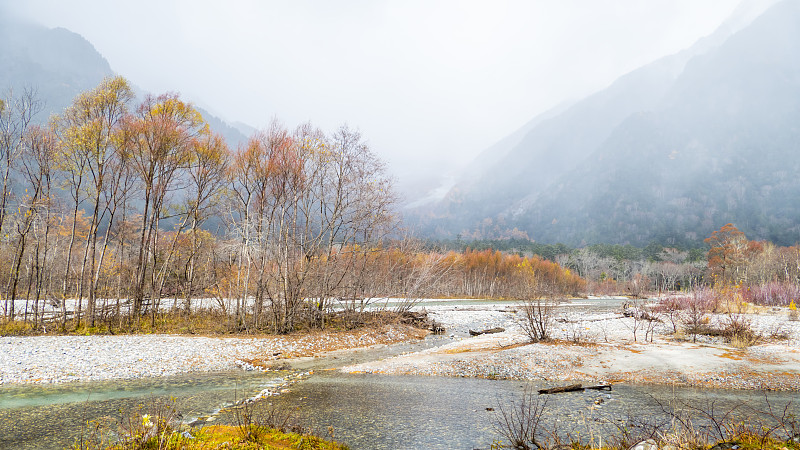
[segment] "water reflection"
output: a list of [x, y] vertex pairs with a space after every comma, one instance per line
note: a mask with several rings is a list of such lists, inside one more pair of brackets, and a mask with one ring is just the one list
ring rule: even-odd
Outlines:
[[69, 384], [53, 386], [21, 386], [0, 388], [0, 449], [60, 449], [73, 443], [79, 437], [86, 423], [104, 417], [121, 418], [121, 411], [128, 411], [152, 399], [167, 399], [174, 396], [176, 405], [187, 421], [213, 412], [244, 397], [254, 395], [267, 387], [280, 383], [281, 378], [275, 375], [238, 372], [191, 375], [143, 380]]
[[[295, 386], [290, 394], [271, 400], [274, 407], [295, 411], [295, 415], [322, 432], [333, 426], [335, 438], [355, 449], [459, 449], [488, 448], [499, 436], [494, 427], [499, 407], [521, 399], [526, 390], [536, 390], [545, 386], [542, 382], [528, 384], [516, 381], [476, 379], [327, 373], [315, 376]], [[560, 430], [582, 437], [616, 432], [621, 425], [645, 421], [653, 424], [667, 420], [662, 408], [691, 405], [699, 407], [712, 406], [720, 413], [744, 404], [751, 408], [763, 408], [765, 396], [760, 392], [618, 385], [611, 392], [589, 391], [539, 397], [548, 402], [548, 409]], [[786, 405], [792, 401], [794, 393], [770, 393], [769, 400], [774, 405]], [[800, 408], [795, 403], [792, 410], [796, 414], [800, 413]]]
[[[289, 392], [264, 402], [285, 411], [291, 411], [298, 420], [322, 433], [333, 427], [335, 439], [357, 449], [419, 449], [488, 448], [498, 435], [492, 426], [498, 407], [520, 399], [526, 390], [552, 386], [541, 382], [528, 384], [518, 381], [431, 377], [343, 374], [333, 371], [318, 371], [314, 376], [293, 386]], [[274, 375], [233, 372], [158, 379], [45, 387], [0, 388], [0, 448], [39, 449], [61, 448], [74, 442], [86, 421], [105, 416], [119, 417], [121, 410], [128, 410], [152, 398], [174, 396], [185, 420], [212, 412], [245, 396], [250, 396], [281, 380]], [[555, 413], [561, 429], [584, 435], [612, 431], [630, 418], [658, 418], [662, 405], [677, 404], [700, 406], [713, 404], [718, 412], [743, 403], [754, 408], [763, 407], [764, 393], [751, 391], [708, 390], [686, 388], [616, 385], [611, 392], [590, 391], [547, 396], [549, 409]], [[771, 404], [782, 406], [792, 401], [794, 393], [769, 393]], [[231, 415], [223, 414], [218, 419], [223, 422], [233, 421]], [[800, 408], [795, 404], [790, 412], [800, 415]]]

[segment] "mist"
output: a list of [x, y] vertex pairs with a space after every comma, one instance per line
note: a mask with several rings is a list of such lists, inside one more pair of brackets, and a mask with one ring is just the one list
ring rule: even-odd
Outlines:
[[[620, 76], [662, 56], [680, 51], [717, 28], [739, 5], [739, 0], [680, 0], [591, 2], [587, 1], [427, 2], [262, 2], [258, 1], [202, 2], [188, 0], [129, 2], [32, 0], [24, 2], [1, 1], [3, 14], [11, 14], [51, 27], [64, 27], [85, 37], [106, 57], [114, 71], [150, 92], [176, 92], [229, 122], [241, 122], [260, 129], [275, 117], [292, 126], [310, 120], [328, 130], [345, 123], [360, 129], [376, 152], [389, 163], [409, 201], [437, 185], [440, 175], [462, 167], [479, 153], [547, 109], [604, 88]], [[749, 0], [743, 7], [757, 7], [764, 2]]]

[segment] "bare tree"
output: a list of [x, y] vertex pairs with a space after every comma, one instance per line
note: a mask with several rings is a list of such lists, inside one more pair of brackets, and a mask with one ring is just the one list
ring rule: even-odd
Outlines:
[[[107, 244], [107, 235], [104, 241], [99, 263], [97, 249], [101, 223], [105, 222], [108, 231], [113, 225], [114, 198], [108, 198], [119, 193], [119, 186], [109, 186], [118, 180], [114, 170], [121, 171], [120, 162], [123, 158], [124, 135], [121, 126], [128, 113], [128, 105], [134, 95], [127, 81], [122, 76], [104, 79], [96, 88], [78, 95], [60, 118], [62, 146], [67, 150], [64, 160], [71, 180], [76, 183], [73, 187], [73, 197], [76, 203], [75, 216], [81, 198], [80, 191], [86, 178], [86, 192], [84, 196], [89, 202], [91, 213], [77, 289], [79, 304], [84, 297], [84, 287], [87, 281], [87, 313], [90, 326], [94, 326], [96, 317], [96, 287], [99, 271]], [[68, 257], [68, 267], [71, 259], [71, 251]], [[77, 312], [79, 321], [80, 305]]]
[[[0, 170], [2, 174], [2, 187], [0, 187], [0, 232], [1, 234], [6, 224], [11, 196], [12, 173], [24, 149], [27, 130], [34, 116], [41, 111], [42, 105], [33, 89], [26, 89], [18, 97], [10, 89], [4, 100], [0, 98]], [[4, 313], [9, 317], [13, 317], [16, 291], [16, 280], [12, 292], [6, 291]], [[22, 225], [24, 229], [28, 225]], [[17, 279], [13, 275], [11, 279]]]
[[33, 299], [33, 324], [37, 326], [40, 316], [40, 300], [47, 295], [45, 283], [46, 275], [49, 269], [48, 258], [48, 240], [50, 233], [51, 221], [53, 161], [56, 150], [56, 141], [49, 129], [33, 126], [28, 129], [25, 138], [25, 147], [20, 159], [21, 163], [22, 182], [25, 187], [18, 209], [16, 232], [18, 236], [17, 251], [13, 269], [11, 295], [16, 299], [17, 285], [19, 280], [22, 258], [25, 252], [27, 239], [32, 234], [34, 251], [28, 257], [29, 263], [27, 268], [28, 278], [24, 316], [23, 320], [27, 321], [29, 309], [29, 301]]
[[[371, 152], [358, 133], [343, 127], [329, 137], [307, 123], [291, 134], [279, 124], [273, 123], [267, 130], [253, 137], [247, 147], [238, 152], [233, 162], [230, 181], [236, 212], [231, 221], [242, 243], [241, 263], [247, 266], [243, 276], [248, 280], [254, 270], [254, 325], [258, 326], [264, 302], [268, 301], [272, 330], [281, 333], [291, 331], [301, 312], [313, 312], [319, 326], [324, 326], [324, 313], [346, 285], [346, 274], [359, 259], [381, 247], [381, 242], [393, 231], [396, 221], [393, 211], [395, 199], [384, 166]], [[245, 289], [251, 284], [245, 280]]]
[[502, 438], [506, 440], [512, 449], [523, 450], [544, 450], [555, 447], [553, 439], [558, 433], [553, 433], [550, 424], [546, 423], [547, 409], [547, 400], [540, 400], [530, 387], [526, 387], [522, 399], [518, 402], [512, 399], [508, 405], [499, 405], [497, 414], [494, 421], [494, 428]]
[[[137, 317], [142, 309], [145, 297], [155, 295], [157, 252], [160, 223], [166, 212], [166, 204], [169, 194], [178, 188], [176, 174], [188, 166], [191, 160], [191, 151], [197, 138], [206, 133], [208, 128], [199, 113], [189, 104], [182, 101], [175, 95], [164, 95], [157, 97], [147, 96], [137, 109], [133, 117], [125, 123], [126, 141], [126, 155], [142, 187], [143, 204], [136, 271], [136, 281], [132, 314]], [[151, 275], [151, 284], [147, 286], [148, 268]]]
[[561, 300], [554, 297], [543, 297], [525, 300], [522, 303], [522, 311], [523, 317], [520, 323], [523, 330], [532, 342], [548, 341], [551, 337], [551, 330], [555, 317], [555, 310]]
[[198, 141], [192, 149], [193, 154], [188, 173], [191, 179], [190, 188], [190, 194], [186, 200], [186, 219], [190, 222], [189, 229], [191, 236], [191, 244], [184, 267], [184, 275], [186, 282], [186, 288], [184, 292], [184, 307], [188, 313], [191, 309], [191, 302], [195, 287], [197, 255], [204, 244], [200, 228], [208, 218], [212, 210], [219, 203], [221, 195], [221, 189], [225, 180], [225, 172], [227, 168], [229, 150], [221, 136], [210, 134]]
[[551, 330], [555, 317], [556, 309], [564, 300], [556, 285], [541, 279], [537, 275], [526, 259], [519, 269], [519, 276], [523, 281], [517, 285], [519, 290], [515, 296], [522, 301], [522, 319], [520, 323], [523, 330], [533, 343], [551, 339]]

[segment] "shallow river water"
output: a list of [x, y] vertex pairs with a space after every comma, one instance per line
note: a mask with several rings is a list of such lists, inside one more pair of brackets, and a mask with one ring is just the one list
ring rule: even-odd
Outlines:
[[[294, 385], [289, 392], [269, 400], [273, 407], [292, 412], [295, 419], [324, 434], [332, 426], [335, 439], [355, 449], [461, 449], [488, 448], [499, 436], [494, 428], [500, 406], [521, 399], [526, 390], [543, 388], [545, 384], [503, 380], [350, 374], [319, 370], [315, 375]], [[237, 399], [254, 394], [266, 387], [280, 383], [275, 375], [233, 372], [148, 380], [49, 387], [3, 388], [0, 394], [0, 449], [38, 449], [63, 448], [79, 438], [84, 422], [104, 416], [119, 417], [120, 412], [157, 398], [173, 396], [186, 421], [214, 412]], [[561, 428], [583, 436], [602, 433], [631, 418], [656, 417], [660, 414], [659, 402], [714, 406], [719, 412], [741, 403], [755, 407], [764, 402], [764, 393], [748, 391], [705, 390], [682, 388], [615, 385], [611, 392], [590, 391], [547, 396], [548, 406], [561, 423]], [[794, 393], [770, 393], [772, 405], [785, 405], [793, 399]], [[795, 404], [795, 415], [800, 412]]]

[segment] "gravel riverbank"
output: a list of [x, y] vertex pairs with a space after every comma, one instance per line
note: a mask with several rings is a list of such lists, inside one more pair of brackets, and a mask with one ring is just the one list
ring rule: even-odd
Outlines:
[[166, 376], [189, 372], [210, 372], [230, 370], [247, 366], [251, 361], [267, 362], [278, 359], [317, 355], [329, 351], [398, 342], [421, 336], [419, 330], [401, 325], [388, 325], [380, 329], [335, 333], [315, 333], [298, 337], [290, 336], [241, 338], [159, 335], [71, 336], [0, 337], [0, 385], [12, 383], [55, 383]]
[[[552, 330], [554, 342], [530, 344], [519, 323], [519, 305], [510, 302], [460, 301], [427, 301], [424, 308], [432, 319], [446, 328], [445, 344], [380, 360], [351, 365], [340, 369], [348, 372], [530, 380], [646, 383], [748, 389], [800, 390], [800, 321], [788, 321], [786, 311], [774, 310], [744, 316], [753, 329], [767, 338], [756, 345], [736, 349], [718, 338], [699, 336], [697, 342], [673, 332], [671, 324], [666, 320], [655, 327], [652, 342], [645, 342], [645, 330], [639, 329], [636, 341], [633, 336], [634, 320], [619, 313], [622, 300], [590, 299], [573, 301], [558, 308]], [[0, 385], [14, 383], [54, 383], [166, 376], [189, 372], [212, 372], [275, 365], [292, 358], [320, 355], [326, 352], [394, 343], [422, 337], [425, 332], [402, 325], [388, 325], [383, 328], [342, 333], [318, 333], [302, 336], [257, 337], [249, 338], [152, 335], [0, 337]], [[503, 332], [470, 337], [469, 330], [485, 330], [503, 327]], [[711, 317], [712, 322], [726, 320], [724, 315]]]
[[[520, 328], [517, 307], [509, 304], [485, 305], [478, 307], [459, 307], [443, 306], [429, 309], [430, 317], [440, 323], [459, 340], [443, 346], [381, 360], [353, 365], [340, 369], [352, 373], [374, 373], [553, 381], [557, 382], [578, 381], [601, 384], [621, 382], [743, 389], [800, 390], [800, 321], [788, 321], [786, 311], [773, 311], [742, 316], [765, 339], [756, 345], [744, 348], [734, 348], [720, 339], [699, 335], [695, 343], [687, 336], [673, 333], [672, 325], [667, 320], [656, 325], [652, 342], [645, 341], [645, 330], [638, 329], [636, 341], [632, 335], [636, 325], [633, 318], [623, 316], [618, 309], [592, 307], [590, 300], [581, 305], [566, 305], [556, 314], [558, 318], [552, 328], [553, 342], [531, 344]], [[466, 331], [488, 329], [503, 326], [505, 332], [469, 337]], [[715, 314], [710, 321], [725, 321], [727, 316]]]

